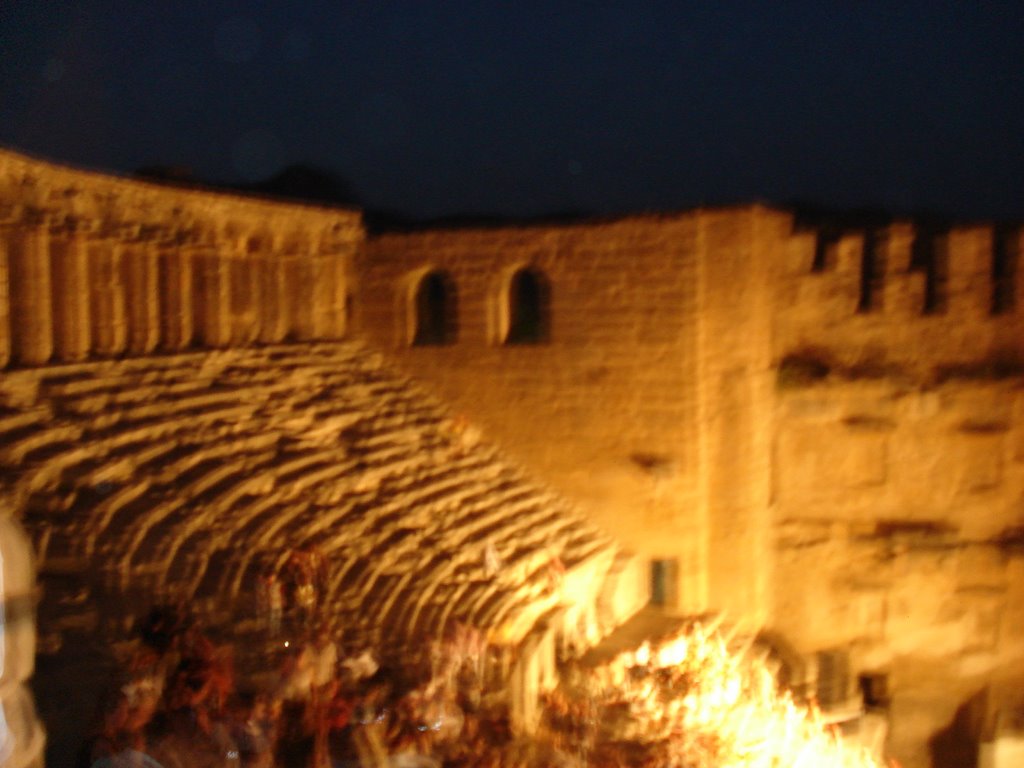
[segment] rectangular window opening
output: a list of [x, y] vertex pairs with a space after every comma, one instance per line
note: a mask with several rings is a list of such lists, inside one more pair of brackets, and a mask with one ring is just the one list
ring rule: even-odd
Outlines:
[[651, 604], [659, 607], [673, 608], [678, 605], [678, 577], [679, 571], [677, 559], [656, 559], [651, 561], [650, 569], [651, 579]]

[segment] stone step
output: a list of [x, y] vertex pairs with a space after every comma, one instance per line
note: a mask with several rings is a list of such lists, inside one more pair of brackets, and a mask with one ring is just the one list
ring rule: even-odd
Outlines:
[[[0, 413], [0, 466], [36, 494], [49, 494], [55, 506], [32, 507], [30, 522], [40, 533], [56, 523], [64, 527], [50, 534], [54, 553], [64, 556], [102, 555], [104, 565], [130, 579], [163, 570], [165, 579], [201, 601], [218, 594], [238, 600], [251, 593], [257, 576], [265, 567], [282, 568], [290, 550], [315, 545], [323, 551], [329, 571], [324, 600], [402, 638], [427, 628], [438, 632], [457, 618], [496, 622], [546, 589], [548, 551], [556, 550], [567, 564], [607, 546], [607, 540], [486, 444], [460, 445], [445, 408], [354, 343], [290, 345], [89, 364], [41, 373], [33, 405]], [[482, 551], [491, 540], [521, 582], [485, 578]]]

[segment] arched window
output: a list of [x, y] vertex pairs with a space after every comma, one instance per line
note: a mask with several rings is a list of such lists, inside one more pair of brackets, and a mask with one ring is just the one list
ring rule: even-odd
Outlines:
[[549, 316], [550, 292], [547, 280], [542, 273], [535, 269], [525, 268], [514, 273], [510, 281], [508, 293], [508, 329], [505, 339], [505, 344], [539, 344], [549, 340]]
[[434, 271], [425, 275], [418, 284], [413, 299], [413, 309], [415, 325], [412, 341], [413, 346], [428, 346], [450, 344], [456, 340], [457, 330], [456, 295], [454, 285], [446, 272]]

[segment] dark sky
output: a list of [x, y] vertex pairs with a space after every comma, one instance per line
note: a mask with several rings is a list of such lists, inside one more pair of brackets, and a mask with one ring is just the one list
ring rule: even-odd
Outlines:
[[987, 3], [974, 0], [687, 2], [445, 1], [325, 0], [321, 2], [131, 2], [0, 0], [0, 143], [68, 163], [124, 172], [154, 163], [189, 166], [197, 176], [229, 182], [262, 179], [289, 163], [306, 162], [334, 170], [347, 178], [365, 205], [400, 210], [421, 217], [474, 212], [526, 216], [569, 209], [603, 213], [683, 208], [702, 203], [803, 200], [843, 207], [871, 205], [944, 211], [971, 217], [1024, 218], [1024, 2]]

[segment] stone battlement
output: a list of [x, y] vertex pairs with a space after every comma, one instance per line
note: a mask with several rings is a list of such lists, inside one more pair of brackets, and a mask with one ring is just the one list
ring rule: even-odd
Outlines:
[[935, 229], [903, 222], [872, 230], [827, 235], [820, 232], [794, 232], [787, 245], [786, 268], [778, 286], [776, 355], [806, 348], [824, 349], [847, 365], [899, 365], [916, 369], [918, 374], [936, 373], [957, 363], [982, 365], [1021, 360], [1024, 347], [1018, 330], [1024, 322], [1024, 275], [1017, 265], [1024, 242], [1024, 231], [979, 225]]

